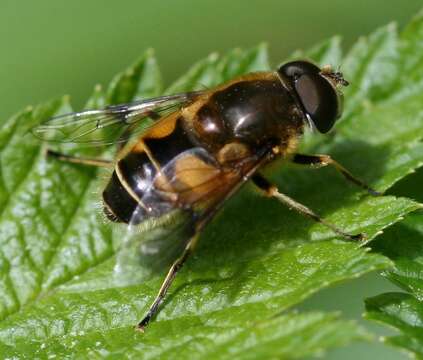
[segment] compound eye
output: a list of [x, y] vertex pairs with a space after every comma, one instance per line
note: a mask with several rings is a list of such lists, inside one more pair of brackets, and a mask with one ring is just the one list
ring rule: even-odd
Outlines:
[[320, 71], [319, 67], [307, 61], [292, 61], [281, 66], [278, 71], [284, 75], [288, 77], [296, 79], [297, 78], [304, 74], [318, 74]]
[[300, 76], [294, 83], [295, 89], [307, 115], [313, 122], [319, 132], [324, 133], [328, 132], [333, 126], [341, 111], [341, 102], [336, 91], [328, 81], [319, 74], [312, 74], [308, 73]]

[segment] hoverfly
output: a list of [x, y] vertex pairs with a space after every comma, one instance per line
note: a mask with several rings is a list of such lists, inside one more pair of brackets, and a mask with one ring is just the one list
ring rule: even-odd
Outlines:
[[[139, 322], [137, 328], [143, 330], [156, 313], [177, 273], [194, 249], [202, 230], [222, 207], [227, 199], [236, 193], [245, 182], [252, 181], [265, 196], [275, 198], [296, 211], [331, 228], [334, 232], [349, 240], [361, 240], [363, 234], [349, 234], [319, 217], [315, 212], [281, 192], [259, 172], [264, 166], [278, 158], [284, 158], [299, 164], [318, 166], [332, 165], [347, 179], [374, 195], [379, 194], [327, 155], [308, 155], [296, 153], [297, 143], [306, 126], [327, 134], [342, 113], [342, 87], [349, 85], [340, 72], [333, 71], [329, 65], [321, 68], [307, 61], [293, 61], [280, 66], [276, 71], [251, 73], [234, 79], [213, 89], [171, 95], [106, 107], [102, 110], [90, 110], [53, 117], [33, 130], [37, 136], [52, 141], [100, 145], [117, 142], [120, 146], [112, 175], [103, 192], [104, 212], [111, 221], [136, 226], [150, 219], [157, 219], [175, 211], [183, 212], [187, 219], [181, 251], [173, 263], [145, 317]], [[49, 150], [48, 154], [60, 160], [96, 166], [110, 165], [110, 161], [75, 157]], [[144, 127], [146, 119], [154, 122]]]

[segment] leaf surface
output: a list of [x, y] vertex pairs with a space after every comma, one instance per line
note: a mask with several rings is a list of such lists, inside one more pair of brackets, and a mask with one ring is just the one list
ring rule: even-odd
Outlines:
[[[115, 274], [116, 251], [120, 240], [113, 228], [98, 216], [100, 192], [107, 174], [99, 174], [91, 168], [45, 160], [45, 146], [27, 135], [28, 129], [52, 115], [71, 110], [67, 100], [62, 99], [21, 113], [1, 125], [0, 132], [0, 351], [6, 357], [44, 357], [75, 358], [154, 357], [242, 358], [271, 357], [296, 358], [319, 353], [329, 347], [343, 345], [353, 340], [370, 338], [364, 330], [332, 313], [297, 313], [288, 310], [317, 291], [338, 282], [358, 277], [365, 273], [390, 266], [388, 259], [356, 244], [341, 242], [332, 232], [289, 211], [276, 202], [261, 198], [248, 185], [228, 203], [224, 211], [202, 234], [199, 249], [178, 276], [160, 313], [145, 334], [135, 332], [132, 327], [143, 315], [160, 286], [164, 274], [158, 274], [143, 282], [124, 283]], [[383, 90], [383, 80], [376, 74], [385, 64], [385, 56], [391, 59], [386, 66], [396, 68], [403, 60], [405, 46], [391, 26], [369, 36], [367, 48], [359, 44], [342, 60], [339, 40], [333, 39], [318, 46], [306, 55], [320, 63], [329, 61], [345, 63], [346, 76], [357, 84], [346, 92], [346, 99], [352, 99], [336, 133], [325, 137], [306, 137], [302, 146], [304, 151], [329, 153], [365, 180], [383, 191], [422, 164], [417, 155], [422, 126], [418, 126], [420, 92], [398, 99], [388, 90]], [[270, 176], [284, 191], [313, 208], [329, 220], [350, 232], [366, 232], [370, 241], [382, 230], [421, 206], [417, 202], [397, 196], [369, 197], [347, 183], [333, 169], [309, 170], [287, 165], [270, 170]], [[213, 86], [240, 74], [269, 69], [265, 45], [247, 51], [235, 50], [224, 56], [213, 54], [195, 65], [165, 92], [170, 93]], [[154, 57], [150, 50], [131, 68], [114, 79], [106, 91], [97, 88], [87, 105], [100, 106], [161, 93], [160, 75]], [[386, 80], [390, 90], [400, 80], [398, 71]], [[403, 127], [396, 126], [398, 119], [414, 128], [407, 133]], [[391, 112], [378, 113], [391, 104]], [[393, 112], [397, 105], [404, 107], [404, 111]], [[134, 279], [139, 269], [133, 268]]]

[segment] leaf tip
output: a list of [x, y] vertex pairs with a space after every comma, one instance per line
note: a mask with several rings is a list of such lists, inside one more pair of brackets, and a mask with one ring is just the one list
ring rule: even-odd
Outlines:
[[62, 97], [62, 101], [65, 103], [70, 103], [71, 99], [70, 95], [65, 95]]
[[257, 46], [257, 49], [260, 51], [267, 51], [269, 47], [269, 46], [268, 42], [264, 41], [260, 42]]
[[423, 8], [421, 8], [412, 18], [410, 22], [410, 23], [414, 24], [415, 23], [423, 22]]
[[150, 47], [146, 49], [145, 54], [146, 57], [154, 57], [155, 55], [155, 49], [151, 47]]
[[393, 22], [388, 23], [386, 27], [388, 31], [391, 31], [396, 32], [398, 29], [398, 25], [396, 21], [391, 21]]
[[210, 53], [207, 59], [211, 62], [213, 62], [217, 61], [219, 57], [219, 53], [217, 52], [213, 52], [211, 53]]

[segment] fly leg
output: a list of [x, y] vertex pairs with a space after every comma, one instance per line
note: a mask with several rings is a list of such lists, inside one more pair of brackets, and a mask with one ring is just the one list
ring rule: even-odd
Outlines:
[[293, 209], [299, 213], [310, 218], [315, 221], [320, 223], [326, 226], [336, 233], [336, 234], [340, 235], [349, 241], [354, 241], [361, 240], [365, 238], [365, 234], [355, 234], [355, 235], [347, 233], [342, 230], [335, 225], [323, 219], [313, 211], [309, 208], [302, 204], [296, 201], [290, 197], [282, 193], [278, 190], [277, 186], [271, 183], [265, 178], [260, 174], [256, 173], [252, 178], [253, 183], [260, 189], [264, 192], [266, 196], [277, 199], [278, 200], [286, 205], [291, 209]]
[[318, 167], [323, 167], [329, 165], [331, 165], [347, 179], [356, 185], [366, 190], [369, 194], [375, 196], [379, 196], [383, 194], [375, 190], [353, 175], [345, 168], [340, 164], [334, 160], [328, 155], [315, 155], [295, 154], [292, 160], [295, 163], [304, 165], [308, 165]]
[[56, 159], [64, 162], [68, 162], [78, 164], [99, 167], [107, 167], [111, 165], [112, 163], [110, 160], [94, 158], [87, 158], [67, 155], [65, 154], [48, 149], [46, 153], [46, 156], [56, 158]]
[[145, 328], [158, 311], [159, 307], [167, 293], [167, 292], [178, 272], [180, 270], [187, 259], [192, 252], [197, 242], [199, 234], [199, 229], [196, 229], [194, 235], [190, 239], [187, 244], [182, 254], [172, 265], [169, 270], [155, 299], [151, 305], [146, 315], [137, 325], [136, 329], [143, 332]]
[[[197, 218], [194, 226], [193, 233], [186, 246], [182, 254], [172, 265], [169, 270], [155, 299], [149, 309], [146, 316], [139, 322], [136, 329], [143, 332], [145, 328], [157, 312], [160, 305], [163, 300], [177, 273], [181, 268], [189, 256], [193, 251], [198, 241], [199, 234], [202, 230], [214, 217], [221, 209], [226, 199], [230, 197], [244, 182], [239, 182], [238, 186], [233, 187], [232, 192], [227, 193], [223, 198], [207, 211]], [[262, 163], [258, 162], [254, 168], [250, 170], [250, 173], [244, 175], [249, 178], [250, 174], [254, 172]], [[264, 157], [263, 160], [267, 160]]]

